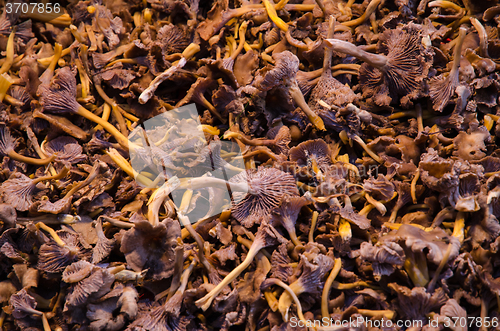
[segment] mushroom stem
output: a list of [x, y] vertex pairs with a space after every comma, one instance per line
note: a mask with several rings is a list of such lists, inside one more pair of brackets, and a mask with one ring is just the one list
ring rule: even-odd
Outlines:
[[7, 43], [6, 52], [6, 56], [5, 61], [0, 69], [0, 74], [7, 73], [12, 65], [14, 60], [14, 38], [16, 31], [16, 27], [13, 27], [13, 28], [9, 36]]
[[462, 243], [463, 243], [465, 236], [464, 232], [465, 220], [465, 216], [464, 212], [458, 212], [456, 216], [456, 218], [453, 231], [452, 236], [458, 238], [461, 244]]
[[39, 177], [33, 180], [33, 185], [35, 185], [43, 181], [54, 180], [58, 180], [63, 178], [68, 174], [69, 170], [69, 169], [66, 165], [63, 170], [58, 174], [51, 176], [45, 176]]
[[[112, 112], [117, 122], [120, 129], [121, 134], [124, 136], [128, 135], [128, 133], [125, 121], [122, 115], [122, 114], [126, 112], [122, 109], [119, 110], [117, 105], [116, 102], [108, 97], [102, 88], [101, 84], [99, 82], [95, 82], [95, 88], [100, 96], [111, 106]], [[134, 116], [136, 122], [139, 119]]]
[[42, 159], [37, 159], [29, 157], [19, 154], [13, 150], [9, 150], [7, 154], [9, 157], [20, 162], [22, 162], [35, 165], [45, 165], [55, 160], [57, 156], [55, 155]]
[[386, 319], [388, 320], [392, 320], [394, 318], [395, 314], [395, 312], [391, 310], [376, 310], [362, 309], [358, 309], [358, 313], [359, 313], [364, 316], [369, 317], [373, 317], [382, 316]]
[[286, 32], [288, 31], [288, 24], [285, 22], [277, 15], [275, 7], [268, 1], [270, 0], [262, 0], [266, 10], [269, 17], [276, 25], [279, 28], [283, 31]]
[[479, 37], [480, 43], [480, 49], [479, 49], [481, 57], [489, 57], [488, 50], [488, 36], [486, 31], [484, 27], [477, 18], [473, 17], [470, 17], [470, 21], [472, 24], [476, 29]]
[[293, 99], [302, 110], [307, 116], [311, 123], [318, 129], [322, 131], [326, 131], [324, 123], [320, 116], [313, 112], [310, 108], [305, 100], [303, 95], [298, 85], [296, 80], [294, 80], [291, 85], [289, 89], [291, 95]]
[[[111, 107], [108, 103], [104, 103], [103, 107], [103, 111], [101, 117], [104, 121], [108, 122], [111, 112]], [[99, 124], [96, 126], [95, 126], [94, 130], [100, 130], [104, 128]]]
[[428, 284], [429, 280], [428, 270], [426, 257], [423, 252], [409, 252], [406, 259], [404, 263], [404, 268], [408, 274], [414, 285], [420, 287], [424, 287]]
[[278, 309], [278, 300], [274, 294], [269, 290], [265, 290], [264, 292], [263, 290], [264, 297], [266, 300], [270, 308], [273, 312], [276, 312]]
[[139, 103], [143, 104], [147, 103], [152, 97], [159, 85], [170, 77], [179, 69], [183, 68], [187, 61], [195, 54], [200, 51], [200, 45], [192, 43], [182, 52], [182, 57], [177, 63], [173, 65], [164, 72], [158, 76], [150, 83], [149, 87], [144, 90], [141, 94], [139, 98]]
[[417, 115], [417, 120], [418, 134], [417, 136], [421, 134], [424, 131], [423, 118], [422, 108], [420, 104], [416, 104], [415, 108]]
[[[37, 59], [37, 61], [41, 66], [45, 67], [50, 65], [56, 55], [54, 55], [45, 58]], [[70, 54], [70, 49], [69, 47], [62, 50], [61, 53], [60, 57], [66, 56], [66, 55]]]
[[[7, 95], [7, 91], [8, 91], [13, 82], [13, 81], [7, 73], [4, 73], [0, 75], [0, 102], [2, 102]], [[21, 106], [23, 105], [22, 103]]]
[[369, 155], [376, 161], [379, 163], [384, 163], [384, 161], [377, 155], [372, 151], [369, 148], [362, 139], [358, 136], [357, 135], [353, 135], [353, 140], [355, 140], [366, 152]]
[[440, 1], [433, 1], [428, 3], [428, 7], [432, 8], [433, 7], [438, 7], [446, 9], [452, 9], [458, 12], [464, 10], [463, 8], [456, 4], [450, 1], [442, 0], [438, 0]]
[[237, 59], [235, 58], [240, 54], [244, 47], [245, 41], [245, 36], [247, 29], [247, 25], [246, 21], [242, 23], [239, 28], [239, 36], [240, 38], [238, 47], [234, 53], [230, 56], [233, 61]]
[[76, 111], [76, 115], [77, 114], [90, 120], [100, 125], [114, 137], [121, 146], [127, 150], [129, 149], [129, 145], [130, 143], [128, 139], [114, 126], [110, 123], [104, 120], [100, 117], [96, 115], [80, 105]]
[[45, 84], [49, 84], [51, 79], [52, 79], [55, 68], [62, 54], [62, 45], [58, 43], [55, 43], [54, 48], [54, 54], [51, 61], [46, 69], [40, 77], [40, 81]]
[[66, 245], [64, 241], [62, 241], [62, 240], [53, 229], [49, 227], [42, 222], [40, 222], [36, 224], [36, 226], [39, 230], [40, 228], [42, 229], [49, 233], [54, 240], [58, 246], [63, 247], [67, 246]]
[[310, 230], [308, 236], [308, 241], [311, 243], [315, 242], [314, 241], [314, 232], [319, 214], [317, 211], [314, 211], [312, 217], [311, 221], [311, 225]]
[[365, 12], [358, 18], [350, 21], [340, 23], [342, 24], [342, 25], [353, 28], [364, 23], [364, 21], [368, 19], [378, 6], [380, 4], [381, 0], [372, 0], [368, 6], [367, 7]]
[[51, 331], [50, 325], [47, 319], [47, 317], [45, 313], [42, 313], [42, 323], [44, 331]]
[[194, 190], [202, 188], [210, 187], [214, 187], [224, 189], [230, 187], [231, 191], [243, 192], [247, 192], [252, 194], [258, 192], [253, 192], [247, 183], [234, 183], [225, 181], [225, 180], [213, 177], [198, 177], [194, 178], [184, 178], [180, 179], [180, 184], [179, 188], [184, 189], [190, 189]]
[[329, 319], [330, 318], [330, 314], [328, 308], [328, 300], [330, 292], [332, 285], [342, 266], [342, 263], [340, 258], [336, 258], [335, 261], [333, 268], [328, 278], [327, 279], [323, 288], [321, 300], [321, 309], [322, 317], [325, 318]]
[[195, 304], [205, 312], [210, 306], [212, 302], [218, 294], [222, 291], [224, 287], [228, 285], [235, 279], [250, 265], [257, 254], [264, 246], [264, 241], [256, 239], [252, 244], [247, 254], [245, 259], [239, 266], [234, 269], [213, 289], [206, 295], [202, 298], [196, 301]]
[[123, 156], [120, 155], [116, 149], [112, 148], [104, 152], [110, 156], [113, 161], [124, 171], [129, 175], [134, 178], [139, 182], [144, 185], [148, 187], [155, 187], [154, 182], [148, 178], [136, 172]]
[[387, 63], [387, 58], [385, 55], [377, 54], [370, 53], [363, 50], [359, 47], [349, 42], [341, 40], [333, 39], [326, 39], [327, 46], [336, 51], [350, 55], [355, 57], [369, 64], [370, 65], [383, 71]]
[[365, 199], [377, 209], [381, 215], [385, 215], [385, 214], [387, 210], [383, 203], [377, 200], [376, 200], [367, 193], [365, 193]]
[[364, 281], [358, 281], [351, 283], [340, 283], [336, 281], [333, 281], [332, 284], [332, 288], [340, 290], [349, 290], [354, 289], [357, 287], [366, 287], [374, 289], [377, 289], [377, 287], [370, 284]]
[[0, 314], [0, 329], [3, 330], [3, 324], [5, 320], [6, 316], [5, 310], [4, 312], [3, 309]]
[[[289, 295], [294, 301], [297, 307], [297, 314], [299, 318], [303, 323], [307, 323], [303, 314], [301, 305], [299, 300], [297, 296], [291, 288], [286, 284], [280, 280], [276, 278], [270, 278], [265, 281], [271, 284], [277, 285], [283, 288]], [[285, 322], [288, 322], [288, 319], [285, 319]]]
[[239, 132], [234, 132], [226, 131], [224, 134], [223, 138], [226, 139], [230, 139], [232, 138], [237, 139], [241, 141], [246, 145], [255, 146], [266, 146], [273, 145], [275, 144], [275, 140], [265, 139], [249, 139]]
[[134, 223], [122, 221], [116, 219], [103, 215], [102, 215], [98, 217], [101, 218], [105, 221], [117, 227], [127, 229], [133, 228], [135, 225]]
[[461, 56], [462, 46], [465, 39], [467, 33], [467, 29], [462, 27], [459, 31], [459, 34], [457, 42], [455, 46], [453, 63], [452, 64], [452, 68], [450, 71], [449, 76], [451, 81], [458, 83], [459, 79], [459, 71]]
[[420, 168], [419, 168], [412, 179], [411, 184], [411, 195], [413, 203], [414, 204], [416, 204], [418, 200], [417, 201], [416, 190], [416, 184], [420, 176]]

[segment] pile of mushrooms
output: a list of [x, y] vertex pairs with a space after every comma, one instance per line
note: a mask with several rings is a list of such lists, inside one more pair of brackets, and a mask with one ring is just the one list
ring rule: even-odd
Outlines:
[[[212, 0], [158, 0], [136, 1], [62, 1], [59, 15], [0, 10], [0, 324], [1, 330], [253, 330], [340, 330], [343, 321], [364, 321], [350, 326], [352, 330], [404, 330], [395, 323], [421, 321], [408, 330], [445, 330], [458, 319], [484, 321], [470, 329], [488, 330], [486, 322], [500, 319], [500, 149], [496, 139], [500, 139], [500, 3], [493, 1], [449, 0]], [[163, 114], [172, 117], [164, 126], [147, 126]], [[195, 116], [182, 118], [181, 110], [191, 105]]]

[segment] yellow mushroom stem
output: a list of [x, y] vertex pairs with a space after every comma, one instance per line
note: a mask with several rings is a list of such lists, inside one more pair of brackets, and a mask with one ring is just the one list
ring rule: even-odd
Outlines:
[[95, 87], [101, 97], [109, 104], [110, 104], [112, 111], [112, 113], [114, 117], [118, 123], [118, 127], [120, 128], [120, 132], [123, 136], [127, 136], [128, 132], [125, 121], [123, 117], [121, 112], [119, 111], [115, 101], [110, 99], [105, 93], [101, 86], [99, 82], [95, 82]]
[[265, 7], [267, 13], [269, 17], [276, 25], [279, 28], [283, 31], [286, 32], [288, 31], [288, 24], [281, 19], [277, 14], [275, 7], [271, 4], [269, 0], [262, 0], [263, 3]]
[[342, 218], [339, 225], [338, 231], [342, 239], [342, 240], [347, 241], [351, 239], [352, 237], [352, 232], [350, 223], [346, 220]]
[[2, 102], [5, 98], [10, 87], [13, 83], [13, 81], [11, 77], [6, 73], [2, 73], [0, 76], [0, 102]]
[[90, 93], [90, 79], [87, 74], [84, 68], [81, 60], [77, 57], [74, 60], [75, 63], [79, 74], [81, 85], [81, 92], [82, 98], [86, 98]]
[[382, 216], [385, 215], [385, 214], [387, 210], [383, 203], [374, 199], [370, 194], [366, 193], [365, 194], [365, 199], [377, 209]]
[[391, 310], [376, 310], [362, 309], [358, 309], [358, 313], [364, 316], [369, 317], [378, 317], [383, 316], [384, 319], [391, 320], [395, 317], [395, 312]]
[[458, 238], [461, 244], [462, 243], [463, 243], [465, 236], [464, 232], [465, 222], [465, 216], [464, 212], [458, 212], [456, 216], [456, 219], [454, 225], [452, 236]]
[[0, 69], [0, 74], [3, 74], [8, 72], [13, 63], [14, 59], [14, 51], [15, 53], [14, 44], [14, 38], [16, 30], [16, 27], [14, 27], [11, 32], [8, 39], [7, 43], [6, 52], [6, 56], [5, 61]]
[[276, 4], [274, 6], [275, 10], [280, 10], [284, 8], [285, 6], [289, 1], [290, 0], [281, 0]]
[[384, 161], [377, 155], [372, 151], [369, 148], [365, 143], [359, 136], [355, 135], [353, 135], [353, 140], [357, 142], [366, 152], [366, 153], [379, 163], [384, 163]]
[[86, 44], [86, 38], [79, 32], [77, 27], [75, 25], [71, 24], [69, 27], [71, 32], [76, 40], [80, 43], [82, 44]]
[[316, 5], [314, 4], [286, 4], [283, 8], [287, 11], [299, 11], [301, 12], [312, 11]]
[[[54, 55], [45, 58], [37, 59], [37, 61], [40, 65], [44, 67], [49, 66], [52, 62], [55, 56], [56, 55]], [[63, 49], [59, 58], [60, 58], [69, 54], [70, 54], [70, 47]], [[57, 60], [56, 62], [58, 62]]]
[[122, 170], [130, 176], [134, 178], [140, 183], [148, 187], [154, 187], [152, 181], [146, 177], [136, 172], [124, 157], [114, 148], [110, 148], [109, 150], [105, 152]]
[[[487, 129], [490, 132], [493, 127], [493, 125], [496, 124], [496, 123], [490, 115], [485, 115], [483, 119], [484, 121], [484, 125]], [[0, 102], [1, 100], [1, 95], [0, 97]]]
[[371, 14], [375, 11], [379, 4], [380, 4], [381, 0], [372, 0], [368, 6], [367, 7], [364, 13], [358, 18], [350, 21], [340, 23], [343, 25], [348, 27], [353, 28], [364, 23], [365, 21], [366, 20], [370, 18]]
[[321, 309], [322, 317], [325, 318], [329, 319], [330, 315], [328, 307], [328, 300], [332, 286], [332, 285], [334, 281], [341, 269], [342, 265], [341, 259], [336, 257], [334, 265], [330, 274], [326, 281], [324, 286], [323, 288], [321, 300]]
[[[101, 117], [104, 121], [108, 122], [111, 112], [111, 107], [108, 103], [104, 103], [103, 106], [103, 111]], [[101, 130], [104, 128], [100, 125], [96, 125], [98, 126], [95, 126], [94, 130]]]
[[243, 22], [239, 28], [238, 30], [239, 32], [239, 36], [240, 38], [238, 47], [231, 55], [231, 59], [234, 61], [239, 54], [240, 54], [244, 47], [245, 41], [245, 36], [247, 29], [247, 23], [245, 22]]
[[463, 11], [465, 9], [450, 1], [442, 0], [438, 0], [440, 1], [433, 1], [428, 3], [428, 6], [429, 8], [438, 7], [445, 9], [451, 9], [457, 12]]
[[406, 259], [404, 263], [404, 268], [408, 274], [415, 286], [421, 287], [425, 287], [429, 281], [429, 277], [427, 264], [427, 260], [424, 252], [420, 251], [421, 252], [412, 252], [412, 251], [405, 254], [407, 255]]
[[364, 281], [358, 281], [351, 283], [340, 283], [336, 281], [332, 281], [332, 288], [339, 290], [350, 290], [354, 289], [358, 287], [365, 287], [375, 289], [377, 289], [377, 287], [368, 283]]
[[58, 246], [63, 247], [67, 246], [66, 245], [66, 243], [57, 235], [56, 231], [46, 225], [42, 222], [40, 222], [36, 224], [37, 229], [42, 229], [49, 233], [54, 240]]
[[416, 185], [418, 180], [420, 176], [420, 167], [416, 172], [412, 179], [411, 184], [411, 195], [413, 203], [414, 204], [416, 204], [418, 202], [416, 194]]
[[[386, 227], [389, 229], [393, 230], [397, 230], [401, 227], [402, 223], [393, 223], [385, 222], [384, 225]], [[431, 231], [435, 228], [429, 227], [425, 227], [419, 224], [411, 223], [406, 224], [412, 226], [413, 226], [427, 232]]]
[[[276, 278], [270, 278], [265, 281], [272, 284], [277, 285], [283, 288], [286, 292], [283, 293], [288, 293], [288, 295], [292, 298], [295, 303], [297, 307], [297, 314], [300, 320], [304, 323], [306, 323], [306, 321], [303, 314], [301, 305], [299, 300], [297, 296], [291, 288], [286, 284], [280, 280]], [[285, 318], [285, 322], [289, 321]]]
[[7, 151], [7, 156], [17, 161], [35, 165], [45, 165], [55, 160], [57, 156], [58, 155], [53, 155], [49, 157], [41, 159], [37, 159], [19, 154], [12, 149], [12, 150]]
[[315, 242], [314, 241], [314, 232], [319, 214], [317, 211], [314, 211], [312, 215], [310, 230], [308, 236], [308, 241], [311, 243]]
[[273, 312], [276, 312], [278, 309], [278, 300], [272, 291], [268, 290], [264, 290], [263, 293], [266, 300], [270, 308]]

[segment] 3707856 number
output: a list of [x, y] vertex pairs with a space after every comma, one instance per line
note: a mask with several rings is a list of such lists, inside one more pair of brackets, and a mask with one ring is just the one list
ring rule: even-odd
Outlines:
[[25, 3], [15, 2], [13, 3], [7, 3], [5, 9], [8, 14], [14, 13], [15, 14], [32, 14], [36, 13], [40, 14], [61, 13], [61, 7], [59, 3]]

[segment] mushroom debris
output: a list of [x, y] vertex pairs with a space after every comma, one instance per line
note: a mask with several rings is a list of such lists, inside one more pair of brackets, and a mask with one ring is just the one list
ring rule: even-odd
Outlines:
[[[435, 1], [325, 0], [308, 1], [238, 0], [185, 0], [111, 1], [62, 1], [49, 13], [50, 2], [34, 11], [8, 4], [0, 9], [0, 328], [4, 330], [272, 330], [336, 330], [335, 325], [349, 319], [362, 322], [351, 329], [380, 330], [376, 321], [420, 321], [424, 330], [443, 330], [459, 320], [451, 330], [465, 330], [461, 319], [475, 318], [472, 330], [486, 330], [500, 319], [500, 146], [496, 143], [500, 135], [500, 4], [496, 1], [444, 0]], [[164, 125], [153, 124], [165, 114], [170, 120]]]

